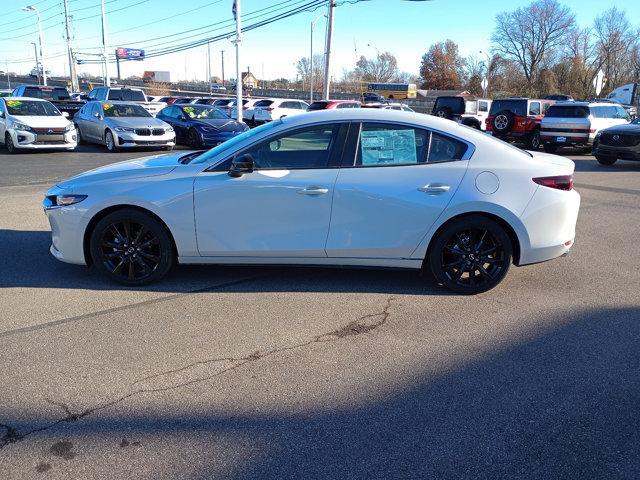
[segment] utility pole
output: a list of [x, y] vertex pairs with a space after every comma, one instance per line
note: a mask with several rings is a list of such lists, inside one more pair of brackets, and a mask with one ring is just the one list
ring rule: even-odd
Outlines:
[[224, 55], [225, 51], [223, 50], [221, 50], [221, 67], [222, 85], [225, 86], [225, 78], [224, 59]]
[[329, 0], [328, 14], [326, 38], [325, 57], [324, 80], [324, 99], [329, 101], [330, 75], [330, 64], [331, 48], [333, 28], [335, 4], [334, 0]]
[[8, 86], [9, 90], [11, 87], [10, 77], [9, 73], [8, 62], [5, 63], [6, 70], [6, 74]]
[[31, 42], [34, 47], [35, 57], [37, 75], [38, 85], [40, 85], [41, 81], [40, 68], [38, 54], [38, 50], [37, 45], [35, 42]]
[[71, 41], [69, 20], [68, 7], [68, 0], [64, 0], [65, 27], [66, 31], [66, 43], [68, 52], [69, 62], [69, 67], [72, 91], [79, 91], [79, 88], [77, 75], [73, 52], [71, 46]]
[[210, 95], [212, 94], [212, 90], [211, 69], [211, 59], [210, 46], [210, 42], [207, 42], [207, 79], [209, 86], [209, 91]]
[[313, 52], [313, 36], [314, 26], [317, 21], [324, 15], [320, 14], [311, 22], [310, 35], [310, 60], [309, 64], [310, 86], [310, 103], [313, 102], [314, 76]]
[[101, 0], [101, 8], [102, 30], [102, 51], [104, 63], [104, 86], [110, 86], [110, 80], [108, 63], [107, 48], [107, 31], [105, 9], [105, 1]]
[[235, 40], [236, 54], [236, 99], [237, 121], [242, 123], [243, 117], [242, 86], [240, 55], [241, 33], [241, 0], [234, 0], [233, 11], [236, 22], [236, 36]]

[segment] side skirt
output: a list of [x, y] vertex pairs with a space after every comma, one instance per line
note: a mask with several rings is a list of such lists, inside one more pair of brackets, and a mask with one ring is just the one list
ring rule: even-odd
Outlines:
[[334, 258], [308, 257], [233, 257], [229, 256], [219, 257], [206, 257], [180, 256], [177, 261], [181, 264], [207, 264], [230, 265], [269, 265], [290, 266], [294, 265], [317, 266], [362, 267], [394, 268], [421, 270], [422, 266], [422, 259], [396, 259], [374, 258]]

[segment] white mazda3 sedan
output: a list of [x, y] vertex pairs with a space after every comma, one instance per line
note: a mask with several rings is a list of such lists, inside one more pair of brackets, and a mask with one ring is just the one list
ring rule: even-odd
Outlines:
[[489, 290], [503, 279], [511, 264], [524, 265], [550, 260], [567, 253], [574, 240], [580, 197], [573, 187], [574, 162], [545, 153], [529, 153], [470, 128], [437, 117], [390, 110], [350, 109], [318, 112], [277, 120], [239, 135], [206, 152], [182, 152], [139, 159], [101, 167], [62, 182], [48, 191], [43, 203], [52, 229], [51, 253], [60, 260], [76, 264], [91, 264], [115, 281], [128, 285], [143, 285], [160, 279], [176, 264], [288, 264], [384, 267], [430, 270], [438, 283], [458, 293], [473, 294]]

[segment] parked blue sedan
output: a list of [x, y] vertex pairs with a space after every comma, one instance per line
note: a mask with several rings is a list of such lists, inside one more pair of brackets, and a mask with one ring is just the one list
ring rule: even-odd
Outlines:
[[188, 104], [182, 105], [174, 104], [166, 107], [157, 114], [156, 118], [168, 123], [174, 128], [176, 135], [176, 143], [184, 144], [194, 148], [209, 147], [215, 146], [249, 129], [247, 125], [232, 119], [219, 109], [209, 105]]

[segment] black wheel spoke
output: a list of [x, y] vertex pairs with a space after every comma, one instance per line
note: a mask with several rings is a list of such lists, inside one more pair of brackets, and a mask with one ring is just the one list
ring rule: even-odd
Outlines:
[[135, 270], [133, 261], [129, 260], [128, 267], [128, 279], [130, 280], [134, 280], [135, 278]]
[[138, 243], [144, 236], [147, 232], [148, 231], [146, 227], [143, 225], [141, 225], [141, 226], [137, 233], [135, 239], [134, 237], [134, 242]]
[[462, 259], [459, 259], [450, 263], [443, 265], [443, 268], [448, 269], [452, 269], [450, 268], [455, 267], [461, 265], [464, 261], [464, 259], [460, 258]]
[[123, 221], [123, 227], [125, 234], [125, 239], [127, 243], [130, 243], [132, 239], [130, 222], [128, 220], [124, 220], [126, 221]]
[[141, 249], [142, 248], [146, 248], [145, 249], [150, 246], [155, 245], [159, 243], [159, 240], [155, 237], [152, 238], [139, 245]]
[[117, 274], [118, 274], [124, 265], [125, 263], [125, 259], [123, 258], [121, 258], [119, 262], [116, 266], [112, 271], [112, 273]]

